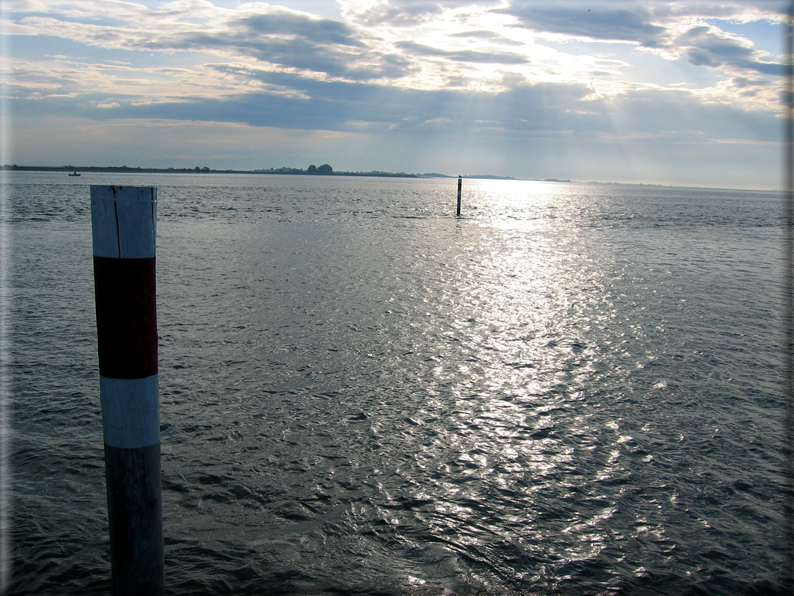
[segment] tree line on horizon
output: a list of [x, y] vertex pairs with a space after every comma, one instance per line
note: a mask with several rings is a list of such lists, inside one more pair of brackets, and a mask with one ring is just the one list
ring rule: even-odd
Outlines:
[[15, 164], [11, 165], [0, 165], [0, 170], [13, 171], [35, 171], [114, 172], [159, 173], [245, 173], [268, 174], [317, 175], [358, 176], [395, 177], [417, 178], [419, 175], [401, 172], [397, 173], [381, 171], [359, 172], [336, 171], [328, 164], [323, 164], [318, 167], [312, 164], [305, 170], [298, 168], [285, 167], [264, 169], [246, 170], [222, 169], [212, 169], [206, 166], [202, 167], [196, 166], [192, 168], [155, 167], [103, 166], [76, 166], [72, 165], [58, 166], [28, 166]]
[[254, 170], [257, 172], [264, 173], [295, 174], [320, 175], [330, 175], [334, 174], [333, 168], [328, 164], [324, 164], [318, 167], [312, 164], [305, 170], [298, 168], [292, 168], [286, 167]]

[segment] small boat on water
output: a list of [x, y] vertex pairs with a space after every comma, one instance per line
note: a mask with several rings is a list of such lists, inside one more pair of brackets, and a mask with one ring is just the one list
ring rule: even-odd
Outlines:
[[81, 174], [76, 171], [72, 173], [67, 174], [69, 175], [67, 176], [81, 176]]

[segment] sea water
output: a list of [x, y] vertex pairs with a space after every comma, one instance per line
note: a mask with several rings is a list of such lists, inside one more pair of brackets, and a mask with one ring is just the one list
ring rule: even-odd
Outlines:
[[783, 563], [782, 438], [782, 205], [778, 194], [762, 192], [514, 181], [463, 181], [463, 217], [455, 218], [457, 180], [201, 174], [194, 175], [15, 173], [7, 190], [12, 246], [11, 371], [12, 594], [97, 594], [109, 591], [110, 577], [92, 274], [89, 184], [109, 184], [159, 187], [157, 264], [165, 569], [168, 594], [625, 594], [740, 593], [775, 590]]

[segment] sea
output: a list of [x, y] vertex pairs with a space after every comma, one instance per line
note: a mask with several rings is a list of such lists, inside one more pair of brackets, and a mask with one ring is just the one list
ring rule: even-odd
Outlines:
[[9, 594], [107, 594], [111, 584], [93, 286], [89, 185], [158, 187], [157, 286], [166, 593], [177, 595], [317, 595], [776, 594], [784, 563], [783, 436], [783, 203], [776, 192], [503, 180], [463, 180], [462, 215], [456, 218], [457, 180], [236, 174], [185, 174], [18, 172], [6, 184], [10, 243], [10, 456], [6, 470], [12, 490]]

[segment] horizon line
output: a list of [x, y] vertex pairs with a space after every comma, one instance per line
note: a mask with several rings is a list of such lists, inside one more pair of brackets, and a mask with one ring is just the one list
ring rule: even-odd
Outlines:
[[261, 175], [293, 175], [355, 177], [435, 178], [454, 178], [508, 181], [627, 186], [641, 186], [667, 188], [744, 191], [772, 193], [778, 192], [783, 193], [784, 188], [750, 188], [694, 186], [648, 182], [602, 181], [582, 181], [569, 179], [547, 178], [521, 178], [484, 174], [449, 175], [435, 172], [419, 173], [389, 172], [381, 170], [361, 171], [352, 171], [334, 170], [329, 173], [309, 173], [303, 169], [284, 166], [277, 168], [239, 169], [228, 168], [222, 169], [210, 168], [206, 166], [184, 167], [122, 166], [84, 166], [65, 165], [61, 166], [4, 164], [0, 166], [0, 171], [16, 172], [23, 171], [39, 171], [100, 172], [184, 174], [238, 174]]

